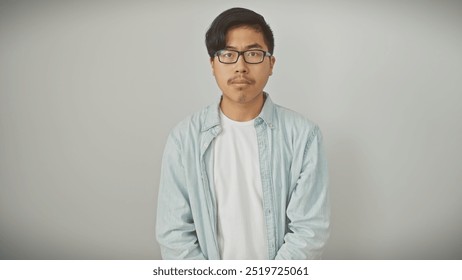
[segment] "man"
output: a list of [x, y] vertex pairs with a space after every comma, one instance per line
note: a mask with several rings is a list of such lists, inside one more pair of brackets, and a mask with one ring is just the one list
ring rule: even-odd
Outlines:
[[329, 235], [329, 211], [327, 189], [327, 168], [319, 127], [300, 115], [273, 103], [268, 94], [263, 91], [274, 66], [274, 38], [270, 28], [261, 15], [243, 8], [232, 8], [222, 13], [214, 20], [206, 34], [206, 44], [214, 76], [222, 93], [220, 101], [191, 116], [177, 125], [169, 135], [163, 156], [158, 205], [157, 224], [157, 236], [164, 259], [308, 259], [319, 258]]

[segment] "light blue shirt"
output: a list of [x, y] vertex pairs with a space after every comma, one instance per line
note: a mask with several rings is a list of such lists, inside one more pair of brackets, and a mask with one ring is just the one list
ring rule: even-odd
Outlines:
[[[273, 103], [266, 92], [266, 99], [261, 112], [255, 121], [260, 162], [260, 170], [263, 192], [263, 207], [265, 218], [268, 254], [269, 259], [319, 259], [330, 234], [330, 212], [328, 192], [328, 179], [327, 164], [322, 143], [322, 136], [318, 126], [299, 114]], [[156, 236], [164, 259], [220, 259], [217, 237], [217, 217], [213, 171], [213, 147], [212, 143], [221, 130], [219, 111], [219, 103], [207, 107], [179, 123], [169, 135], [163, 155], [158, 203]]]

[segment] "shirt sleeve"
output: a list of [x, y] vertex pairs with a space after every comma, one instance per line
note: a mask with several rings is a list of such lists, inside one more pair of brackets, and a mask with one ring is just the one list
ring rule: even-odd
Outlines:
[[178, 143], [174, 137], [170, 134], [163, 154], [158, 199], [158, 205], [156, 225], [156, 231], [157, 239], [160, 245], [162, 257], [164, 259], [205, 259], [198, 242], [196, 231], [191, 210], [185, 177], [184, 167], [182, 163], [180, 149]]
[[304, 151], [303, 160], [300, 175], [293, 191], [290, 197], [286, 211], [288, 222], [288, 231], [284, 237], [284, 242], [276, 255], [276, 259], [318, 259], [320, 258], [330, 233], [330, 212], [328, 192], [328, 179], [327, 164], [322, 144], [322, 135], [317, 125], [310, 135]]

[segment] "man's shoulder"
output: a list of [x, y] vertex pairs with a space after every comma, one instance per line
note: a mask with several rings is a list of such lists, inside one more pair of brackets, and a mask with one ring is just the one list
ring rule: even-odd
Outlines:
[[275, 125], [279, 128], [278, 131], [283, 135], [288, 142], [299, 147], [300, 148], [307, 145], [312, 142], [314, 138], [318, 136], [320, 140], [322, 138], [320, 130], [318, 124], [314, 122], [310, 119], [304, 115], [291, 109], [278, 105], [274, 105], [274, 112], [276, 116], [276, 121]]
[[275, 112], [277, 119], [280, 124], [290, 125], [295, 127], [298, 128], [302, 128], [306, 129], [307, 128], [314, 129], [318, 127], [318, 125], [309, 118], [302, 114], [298, 112], [283, 106], [276, 104], [274, 104]]
[[215, 109], [216, 105], [214, 104], [210, 104], [197, 111], [194, 113], [189, 115], [182, 120], [174, 126], [171, 132], [172, 134], [176, 134], [176, 135], [195, 131], [199, 133], [202, 129], [206, 119], [207, 115], [211, 110]]

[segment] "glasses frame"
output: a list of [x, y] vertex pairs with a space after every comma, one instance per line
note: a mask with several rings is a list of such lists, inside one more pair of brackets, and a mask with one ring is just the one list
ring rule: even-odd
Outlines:
[[[271, 57], [272, 55], [270, 52], [258, 49], [254, 49], [242, 51], [232, 50], [226, 49], [216, 51], [214, 56], [216, 56], [217, 57], [219, 62], [223, 64], [234, 64], [238, 62], [240, 56], [242, 55], [244, 60], [247, 64], [261, 64], [264, 60], [267, 57]], [[249, 62], [246, 60], [246, 56], [244, 54], [247, 52], [251, 52], [254, 51], [259, 51], [264, 53], [264, 56], [263, 56], [261, 61], [259, 62]], [[220, 60], [220, 56], [219, 56], [223, 51], [228, 51], [237, 53], [238, 55], [235, 61], [233, 62], [224, 62]]]

